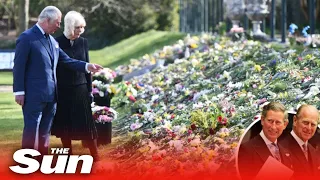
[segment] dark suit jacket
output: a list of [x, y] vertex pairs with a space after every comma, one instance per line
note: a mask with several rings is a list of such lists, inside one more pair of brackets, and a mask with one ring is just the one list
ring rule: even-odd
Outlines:
[[[92, 86], [91, 75], [90, 73], [86, 73], [75, 71], [71, 71], [65, 67], [58, 64], [57, 70], [58, 86], [59, 87], [67, 87], [74, 86], [82, 84], [87, 84], [88, 91], [91, 92], [92, 90]], [[89, 62], [88, 49], [87, 40], [84, 38], [80, 37], [75, 40], [73, 46], [71, 46], [70, 42], [71, 41], [64, 36], [66, 35], [62, 35], [56, 38], [56, 39], [59, 44], [61, 49], [69, 56], [72, 58], [81, 60], [87, 62]]]
[[[264, 141], [260, 135], [258, 135], [253, 138], [247, 142], [243, 144], [241, 144], [238, 154], [238, 166], [241, 177], [246, 180], [254, 179], [270, 155], [272, 158], [272, 155]], [[292, 165], [289, 151], [287, 150], [282, 146], [278, 143], [279, 151], [280, 149], [281, 162], [289, 168], [292, 168]]]
[[22, 33], [17, 40], [16, 47], [14, 62], [13, 73], [13, 92], [25, 91], [25, 101], [42, 102], [52, 102], [55, 100], [56, 92], [56, 68], [58, 63], [69, 68], [73, 70], [85, 72], [85, 62], [80, 61], [76, 61], [67, 56], [52, 36], [49, 35], [52, 46], [52, 51], [50, 51], [48, 41], [36, 25]]
[[315, 148], [310, 145], [310, 142], [308, 145], [308, 162], [306, 159], [303, 152], [298, 143], [291, 134], [290, 134], [280, 141], [279, 143], [291, 152], [292, 156], [293, 170], [294, 168], [294, 175], [295, 179], [303, 179], [307, 178], [312, 179], [319, 179], [319, 168], [319, 154], [316, 154]]

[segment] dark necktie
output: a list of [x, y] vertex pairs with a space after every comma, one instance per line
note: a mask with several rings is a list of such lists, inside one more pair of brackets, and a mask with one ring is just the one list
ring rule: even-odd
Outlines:
[[305, 154], [305, 158], [307, 159], [308, 162], [308, 154], [307, 145], [305, 144], [302, 145], [304, 156]]
[[271, 143], [271, 148], [273, 152], [274, 157], [279, 161], [281, 162], [280, 152], [278, 147], [277, 144], [273, 143]]
[[49, 50], [49, 51], [52, 56], [52, 47], [50, 38], [49, 34], [45, 33], [44, 35], [48, 42]]

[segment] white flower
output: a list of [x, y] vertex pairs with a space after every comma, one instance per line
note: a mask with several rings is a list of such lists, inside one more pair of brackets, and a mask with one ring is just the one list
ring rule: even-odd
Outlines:
[[99, 95], [100, 97], [104, 97], [104, 92], [100, 91], [99, 90]]
[[223, 77], [227, 79], [229, 81], [232, 79], [229, 72], [225, 71], [223, 73]]
[[144, 115], [144, 118], [146, 121], [153, 122], [155, 118], [155, 114], [151, 112], [144, 112], [143, 117]]
[[151, 102], [155, 102], [154, 101], [159, 99], [159, 95], [153, 95], [151, 99]]
[[318, 87], [314, 86], [312, 86], [309, 91], [308, 94], [302, 99], [307, 99], [312, 97], [315, 96], [320, 93], [320, 91]]
[[193, 109], [200, 109], [204, 107], [204, 104], [202, 102], [198, 102], [198, 103], [193, 104]]

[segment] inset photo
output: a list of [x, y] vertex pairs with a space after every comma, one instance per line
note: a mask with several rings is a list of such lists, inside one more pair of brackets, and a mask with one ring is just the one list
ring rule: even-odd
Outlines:
[[242, 180], [257, 180], [272, 179], [276, 177], [280, 179], [299, 179], [305, 177], [316, 177], [319, 172], [320, 167], [317, 165], [320, 161], [319, 149], [320, 145], [320, 131], [318, 127], [318, 111], [313, 105], [304, 105], [300, 106], [297, 112], [287, 112], [285, 108], [281, 103], [276, 102], [272, 102], [263, 107], [261, 117], [251, 123], [249, 127], [245, 131], [240, 139], [236, 154], [236, 167], [238, 175]]

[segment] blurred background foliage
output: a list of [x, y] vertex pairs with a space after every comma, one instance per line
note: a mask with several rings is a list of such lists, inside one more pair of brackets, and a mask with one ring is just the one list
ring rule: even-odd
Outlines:
[[[0, 0], [0, 29], [2, 36], [10, 35], [10, 30], [15, 29], [19, 29], [19, 11], [23, 10], [18, 6], [27, 1], [29, 5], [29, 15], [28, 26], [29, 28], [36, 23], [38, 16], [43, 8], [49, 5], [53, 5], [59, 8], [64, 15], [69, 11], [74, 10], [80, 12], [85, 17], [87, 24], [86, 30], [84, 36], [89, 39], [89, 47], [92, 49], [99, 49], [106, 46], [114, 44], [133, 35], [153, 29], [155, 30], [172, 31], [178, 31], [179, 27], [178, 0]], [[63, 23], [61, 29], [61, 30], [54, 35], [57, 36], [63, 32]], [[17, 32], [14, 36], [20, 35]]]

